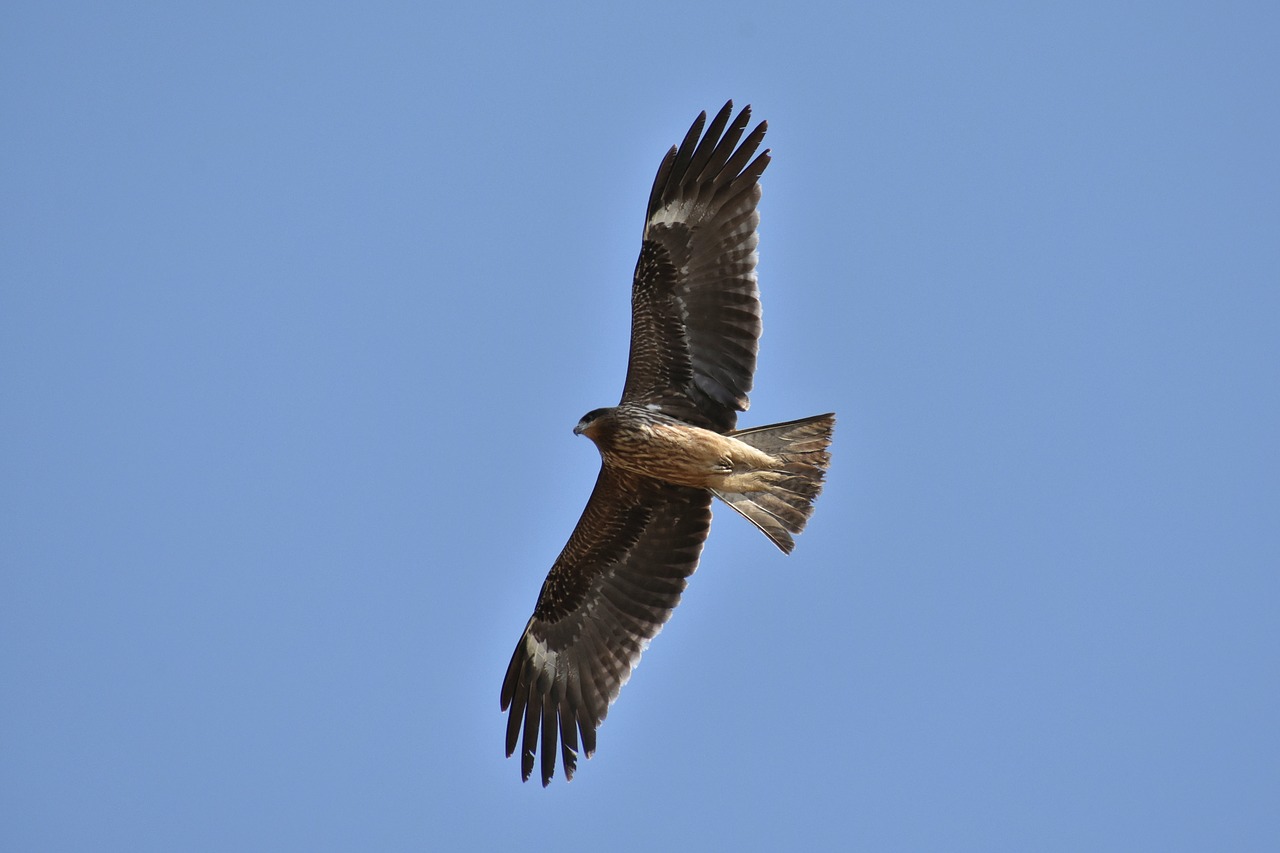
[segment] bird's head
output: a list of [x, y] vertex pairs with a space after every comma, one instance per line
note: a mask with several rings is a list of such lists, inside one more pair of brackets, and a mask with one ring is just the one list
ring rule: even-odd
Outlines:
[[604, 421], [613, 410], [608, 408], [599, 408], [591, 411], [583, 416], [573, 430], [575, 435], [585, 435], [593, 440], [597, 438]]

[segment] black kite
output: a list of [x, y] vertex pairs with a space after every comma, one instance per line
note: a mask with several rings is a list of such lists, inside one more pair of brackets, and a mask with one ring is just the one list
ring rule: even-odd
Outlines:
[[574, 775], [580, 745], [589, 758], [596, 748], [596, 731], [648, 643], [670, 617], [697, 563], [710, 527], [712, 495], [726, 501], [788, 554], [810, 515], [825, 474], [834, 419], [831, 414], [737, 431], [737, 412], [747, 410], [762, 322], [755, 268], [760, 178], [771, 158], [768, 150], [753, 158], [767, 130], [764, 121], [743, 138], [751, 114], [748, 106], [733, 119], [730, 101], [705, 128], [706, 113], [699, 115], [680, 145], [669, 150], [659, 168], [649, 200], [641, 250], [633, 278], [630, 359], [620, 405], [587, 413], [573, 430], [594, 440], [602, 456], [602, 469], [582, 517], [545, 580], [534, 611], [510, 661], [501, 692], [501, 709], [509, 711], [505, 750], [510, 757], [522, 737], [521, 773], [528, 781], [540, 742], [542, 785], [553, 776], [558, 743], [567, 779]]

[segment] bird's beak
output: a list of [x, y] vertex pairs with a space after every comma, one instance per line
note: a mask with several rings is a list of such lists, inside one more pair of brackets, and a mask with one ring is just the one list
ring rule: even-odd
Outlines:
[[581, 423], [578, 423], [573, 429], [574, 435], [582, 435], [583, 431]]

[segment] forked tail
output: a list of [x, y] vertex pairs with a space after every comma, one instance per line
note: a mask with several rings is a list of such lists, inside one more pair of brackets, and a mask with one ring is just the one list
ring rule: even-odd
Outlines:
[[731, 436], [773, 457], [776, 463], [772, 468], [779, 476], [762, 491], [740, 492], [713, 492], [722, 500], [754, 524], [786, 554], [794, 549], [793, 535], [801, 532], [813, 511], [813, 502], [820, 492], [830, 459], [827, 449], [831, 442], [835, 419], [833, 412], [799, 420], [732, 432]]

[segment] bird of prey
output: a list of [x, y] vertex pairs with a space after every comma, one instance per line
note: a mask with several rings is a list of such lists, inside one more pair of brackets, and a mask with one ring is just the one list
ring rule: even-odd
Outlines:
[[761, 312], [756, 274], [759, 179], [771, 159], [768, 149], [755, 157], [768, 126], [763, 121], [743, 137], [751, 116], [747, 106], [735, 118], [729, 101], [707, 126], [705, 111], [661, 161], [648, 203], [641, 248], [632, 283], [632, 322], [628, 368], [619, 406], [588, 411], [573, 430], [595, 442], [603, 462], [585, 511], [542, 586], [536, 606], [511, 659], [501, 690], [501, 708], [509, 713], [506, 731], [507, 757], [521, 744], [521, 774], [528, 781], [540, 745], [542, 785], [553, 777], [558, 745], [567, 780], [575, 775], [579, 745], [588, 758], [596, 749], [596, 731], [648, 644], [668, 620], [697, 564], [710, 527], [712, 496], [718, 497], [754, 524], [786, 554], [809, 518], [828, 465], [834, 414], [737, 431], [737, 412], [746, 411], [756, 365]]

